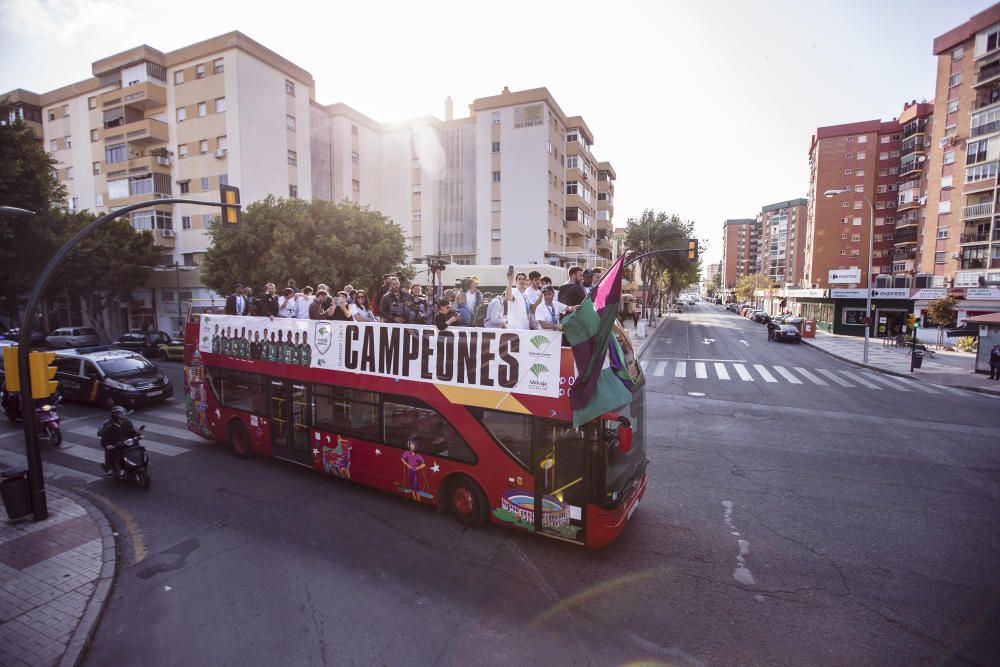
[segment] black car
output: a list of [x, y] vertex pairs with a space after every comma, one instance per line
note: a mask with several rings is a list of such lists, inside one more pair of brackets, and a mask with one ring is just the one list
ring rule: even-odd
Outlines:
[[787, 324], [776, 325], [777, 327], [774, 333], [774, 341], [785, 341], [801, 343], [801, 334], [798, 328], [793, 325]]
[[165, 400], [173, 395], [173, 388], [167, 376], [159, 368], [137, 353], [108, 346], [97, 346], [57, 352], [55, 364], [57, 368], [55, 379], [59, 381], [59, 390], [64, 398], [95, 403], [105, 406], [120, 405], [130, 407]]
[[115, 346], [119, 348], [139, 353], [147, 357], [159, 356], [160, 346], [171, 341], [172, 337], [165, 332], [161, 331], [132, 330], [120, 337]]

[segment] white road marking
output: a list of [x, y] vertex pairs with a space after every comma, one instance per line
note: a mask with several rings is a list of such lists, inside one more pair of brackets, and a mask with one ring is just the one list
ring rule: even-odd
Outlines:
[[728, 371], [723, 363], [714, 363], [714, 367], [718, 376], [722, 380], [730, 380], [730, 377]]
[[[55, 464], [46, 460], [43, 464], [43, 473], [46, 480], [70, 479], [85, 484], [98, 480], [99, 476], [81, 472]], [[7, 468], [27, 468], [25, 455], [15, 453], [0, 449], [0, 466]]]
[[[176, 456], [191, 451], [188, 449], [159, 442], [143, 437], [142, 444], [150, 451], [169, 456]], [[96, 438], [96, 433], [94, 429], [80, 427], [70, 431], [71, 433], [94, 437]], [[147, 429], [148, 432], [158, 432], [167, 427], [157, 427], [156, 431], [151, 431]]]
[[767, 370], [765, 366], [759, 364], [755, 364], [754, 367], [765, 381], [771, 383], [777, 382], [776, 378]]
[[796, 384], [803, 384], [800, 380], [789, 371], [782, 366], [774, 366], [774, 370], [784, 377], [789, 383]]
[[918, 381], [914, 381], [907, 378], [897, 378], [897, 381], [905, 385], [910, 386], [929, 394], [939, 394], [940, 392], [930, 386], [929, 386]]
[[104, 455], [103, 450], [99, 450], [85, 445], [64, 440], [62, 445], [54, 450], [92, 462], [100, 463], [104, 463]]
[[935, 384], [934, 387], [945, 391], [951, 393], [961, 395], [965, 395], [967, 391], [960, 389], [944, 385]]
[[874, 381], [884, 384], [894, 389], [906, 392], [913, 391], [908, 387], [904, 386], [897, 382], [891, 380], [884, 376], [868, 371], [863, 371], [863, 375]]
[[823, 375], [841, 386], [852, 388], [854, 385], [851, 384], [838, 376], [831, 371], [826, 369], [816, 369], [817, 373], [819, 373]]
[[881, 390], [882, 388], [872, 383], [865, 379], [859, 374], [848, 371], [839, 371], [839, 373], [864, 386], [871, 389]]
[[661, 377], [664, 375], [665, 369], [668, 363], [664, 361], [659, 361], [656, 365], [653, 374], [654, 376]]
[[715, 339], [708, 338], [704, 338], [703, 340], [704, 344], [708, 345], [715, 342]]
[[734, 364], [734, 367], [741, 380], [753, 382], [754, 380], [752, 376], [742, 364]]
[[749, 347], [749, 343], [746, 340], [740, 339], [739, 343], [740, 342], [746, 346]]
[[724, 518], [726, 525], [730, 530], [730, 534], [738, 538], [737, 543], [739, 548], [739, 552], [737, 556], [737, 566], [734, 571], [733, 577], [740, 583], [748, 586], [755, 585], [755, 581], [750, 570], [747, 566], [747, 557], [749, 553], [749, 542], [741, 537], [732, 520], [733, 503], [727, 500], [721, 502], [725, 509]]
[[707, 379], [707, 375], [706, 366], [704, 362], [695, 362], [695, 369], [696, 377], [702, 379]]
[[680, 360], [675, 366], [675, 371], [674, 376], [680, 378], [686, 377], [686, 362]]
[[143, 413], [143, 417], [147, 416], [181, 423], [187, 425], [187, 415], [183, 412], [169, 411], [171, 412], [163, 411], [161, 412], [155, 412]]
[[649, 362], [648, 360], [644, 360], [640, 361], [640, 366], [642, 371], [645, 372], [648, 366]]
[[804, 377], [815, 384], [823, 386], [828, 386], [828, 383], [823, 380], [810, 372], [804, 368], [800, 367], [793, 367], [797, 372]]

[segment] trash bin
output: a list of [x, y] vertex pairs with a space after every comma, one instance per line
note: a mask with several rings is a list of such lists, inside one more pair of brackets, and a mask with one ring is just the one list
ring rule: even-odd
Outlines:
[[817, 323], [815, 319], [803, 319], [802, 327], [801, 331], [802, 337], [807, 337], [814, 338], [815, 336]]
[[14, 520], [22, 518], [31, 513], [29, 488], [26, 469], [13, 469], [0, 473], [0, 496], [9, 519]]
[[922, 366], [922, 361], [925, 354], [923, 350], [912, 350], [912, 358], [911, 362], [914, 369], [920, 369]]

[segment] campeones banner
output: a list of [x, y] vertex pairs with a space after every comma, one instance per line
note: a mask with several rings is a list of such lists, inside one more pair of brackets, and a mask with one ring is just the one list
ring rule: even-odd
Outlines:
[[439, 331], [433, 326], [342, 321], [323, 321], [216, 315], [201, 315], [199, 352], [385, 377], [558, 398], [561, 354], [561, 333], [553, 331], [488, 329], [457, 327]]

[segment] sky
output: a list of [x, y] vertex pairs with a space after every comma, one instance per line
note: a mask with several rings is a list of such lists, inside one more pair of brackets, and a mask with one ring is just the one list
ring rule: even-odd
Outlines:
[[427, 115], [443, 116], [444, 98], [451, 95], [459, 118], [474, 99], [498, 94], [505, 85], [514, 91], [546, 86], [567, 115], [582, 115], [595, 136], [594, 155], [613, 164], [617, 174], [614, 223], [620, 227], [648, 207], [695, 221], [698, 236], [707, 241], [705, 260], [719, 261], [724, 219], [754, 217], [764, 205], [807, 195], [807, 149], [815, 127], [897, 116], [906, 101], [933, 98], [936, 60], [931, 52], [933, 39], [993, 4], [990, 0], [845, 0], [836, 3], [784, 0], [771, 2], [699, 1], [503, 2], [424, 0], [343, 2], [183, 0], [154, 4], [122, 0], [0, 0], [0, 92], [23, 88], [41, 93], [91, 77], [93, 61], [144, 43], [165, 52], [236, 29], [312, 73], [319, 103], [343, 102], [381, 122]]

